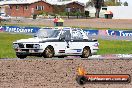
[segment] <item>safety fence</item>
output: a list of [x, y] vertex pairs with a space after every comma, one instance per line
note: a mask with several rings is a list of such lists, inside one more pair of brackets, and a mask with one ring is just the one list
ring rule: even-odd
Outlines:
[[[118, 30], [110, 29], [102, 30], [88, 29], [83, 29], [86, 34], [89, 35], [97, 35], [112, 36], [128, 36], [128, 37], [132, 36], [132, 30]], [[4, 32], [19, 33], [25, 33], [23, 34], [28, 33], [35, 33], [42, 27], [27, 27], [13, 26], [0, 26], [0, 32], [4, 31]]]

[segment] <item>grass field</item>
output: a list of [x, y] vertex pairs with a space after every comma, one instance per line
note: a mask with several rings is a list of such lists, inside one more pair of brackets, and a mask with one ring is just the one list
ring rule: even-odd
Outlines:
[[114, 40], [108, 41], [110, 40], [98, 40], [100, 44], [99, 46], [100, 50], [99, 49], [98, 54], [132, 54], [132, 41], [121, 41], [117, 40], [119, 41]]
[[32, 36], [21, 34], [14, 34], [4, 33], [0, 33], [0, 58], [6, 58], [10, 57], [11, 58], [16, 57], [15, 54], [15, 53], [12, 46], [13, 41], [15, 41], [19, 39], [26, 38], [28, 38]]
[[[132, 42], [130, 41], [114, 41], [102, 40], [98, 40], [100, 44], [99, 48], [100, 48], [99, 52], [96, 54], [129, 54], [131, 53], [132, 55]], [[19, 39], [32, 37], [31, 35], [17, 34], [1, 33], [0, 34], [0, 58], [13, 58], [17, 57], [15, 55], [15, 53], [12, 46], [12, 42]]]

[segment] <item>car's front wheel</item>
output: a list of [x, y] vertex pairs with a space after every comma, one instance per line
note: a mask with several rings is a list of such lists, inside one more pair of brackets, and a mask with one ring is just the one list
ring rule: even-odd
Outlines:
[[16, 55], [18, 58], [23, 59], [27, 57], [26, 55]]
[[43, 57], [48, 58], [52, 58], [54, 55], [54, 51], [53, 47], [49, 46], [44, 50]]

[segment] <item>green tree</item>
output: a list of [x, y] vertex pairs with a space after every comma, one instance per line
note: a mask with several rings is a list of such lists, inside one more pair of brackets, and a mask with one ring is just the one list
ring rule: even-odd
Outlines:
[[125, 0], [124, 5], [124, 6], [128, 6], [128, 4]]
[[104, 5], [107, 6], [121, 6], [122, 3], [119, 1], [118, 3], [117, 0], [105, 0]]
[[99, 18], [99, 15], [101, 7], [104, 6], [104, 0], [90, 0], [90, 1], [86, 3], [86, 7], [90, 6], [95, 7], [96, 11], [95, 16], [97, 18]]

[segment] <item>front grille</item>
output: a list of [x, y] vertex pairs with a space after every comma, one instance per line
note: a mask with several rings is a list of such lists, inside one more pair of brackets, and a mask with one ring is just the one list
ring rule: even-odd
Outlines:
[[33, 45], [35, 44], [26, 44], [26, 48], [33, 48]]
[[24, 48], [24, 45], [22, 43], [18, 43], [19, 47], [20, 48]]
[[30, 52], [29, 51], [29, 49], [22, 49], [22, 51]]

